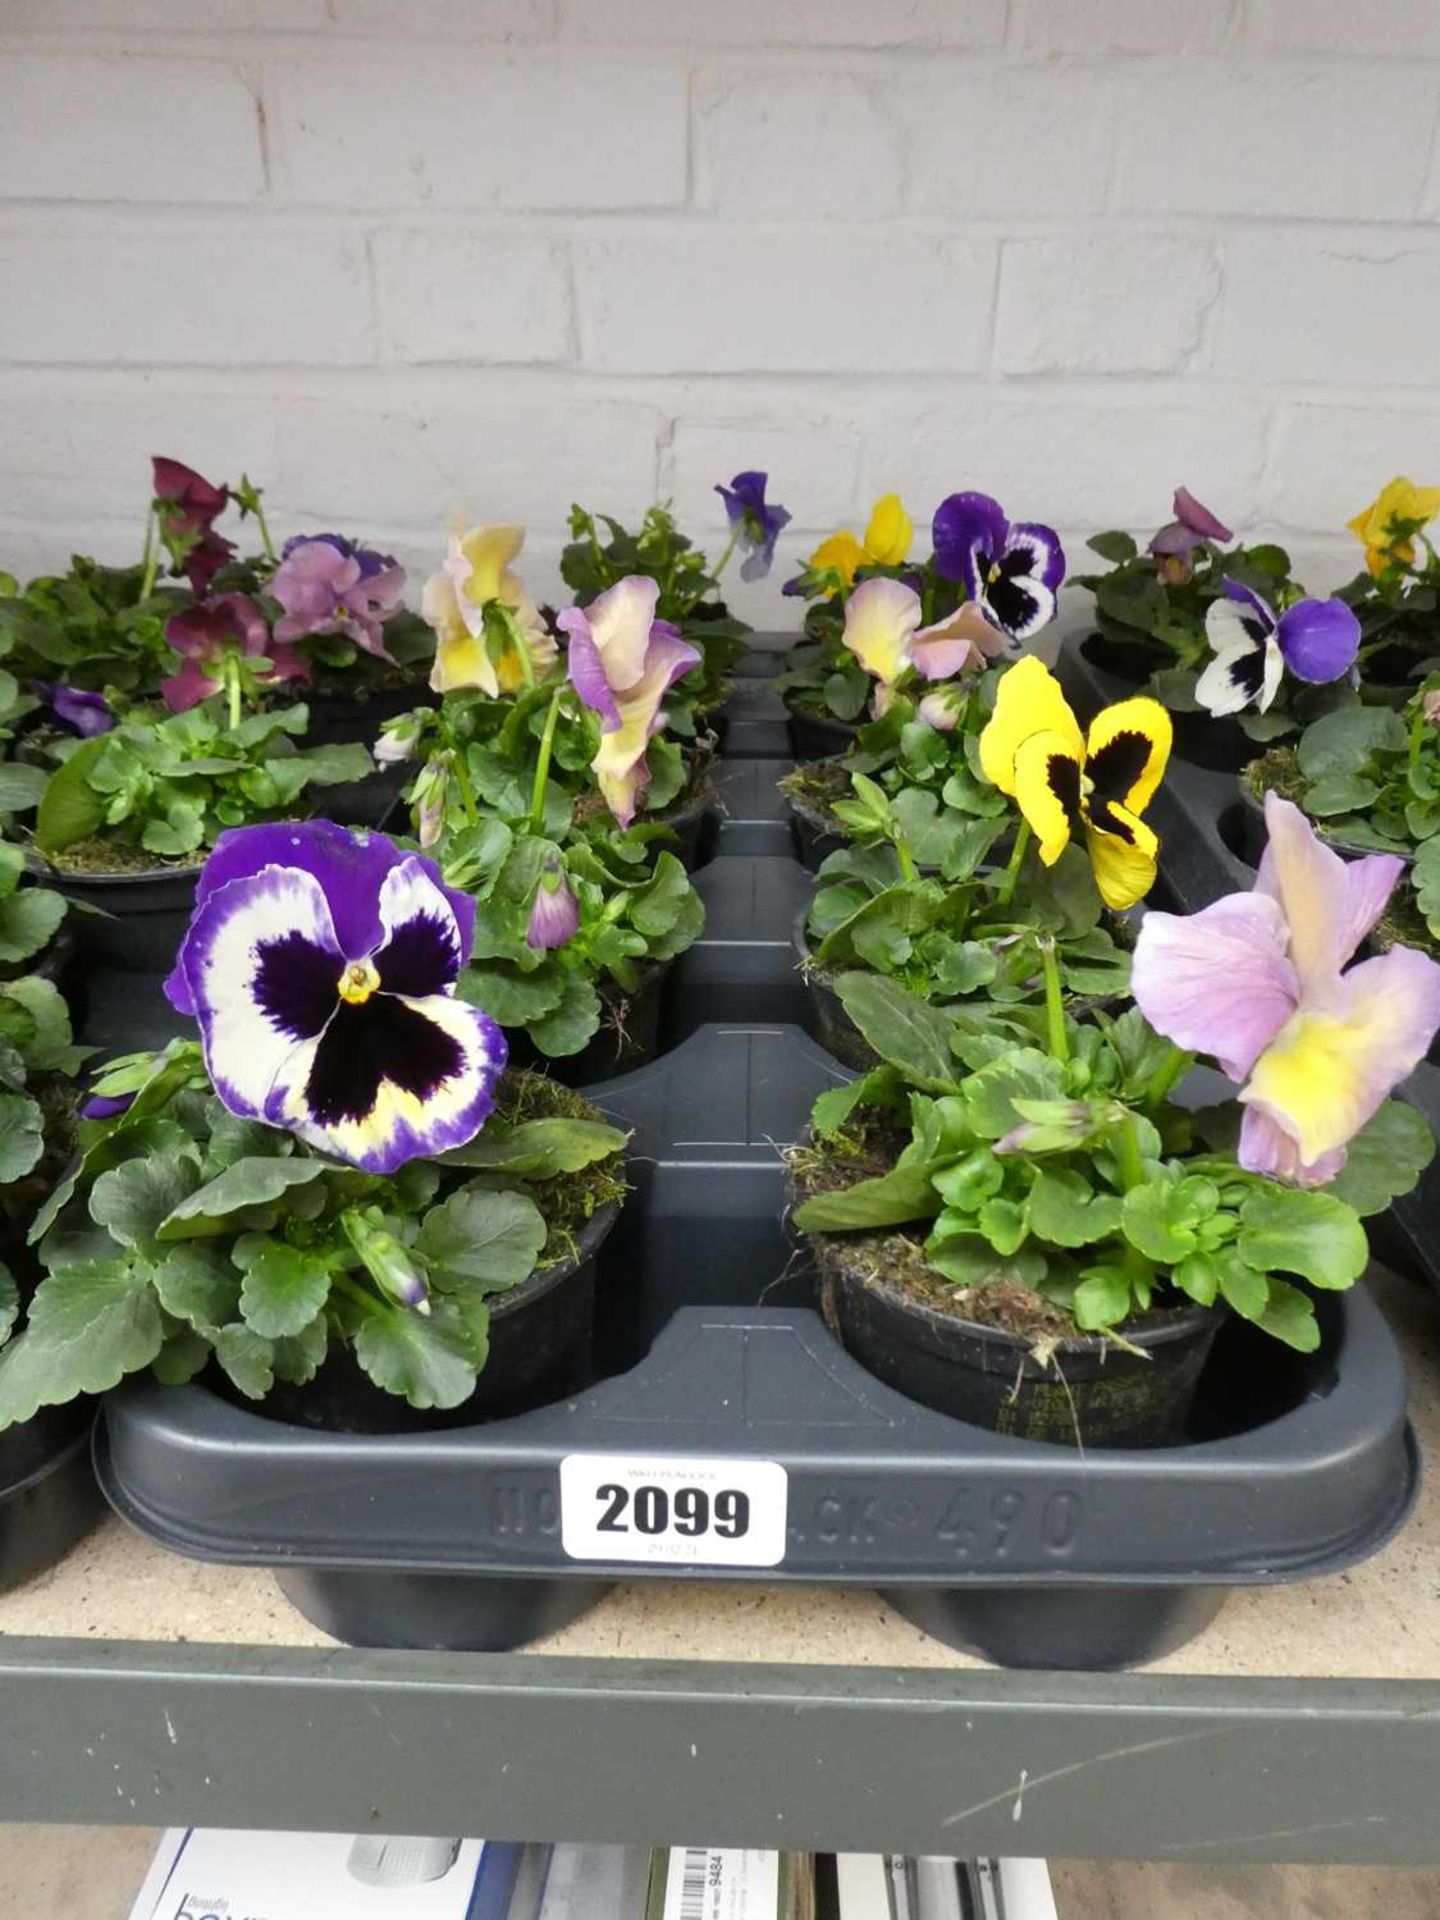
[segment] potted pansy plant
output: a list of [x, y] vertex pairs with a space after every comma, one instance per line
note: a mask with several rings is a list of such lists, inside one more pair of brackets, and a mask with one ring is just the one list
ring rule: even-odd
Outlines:
[[[189, 916], [199, 865], [226, 830], [253, 823], [308, 817], [325, 791], [355, 794], [375, 768], [368, 749], [358, 744], [305, 744], [307, 710], [303, 703], [274, 707], [261, 702], [273, 679], [287, 675], [286, 651], [265, 639], [265, 627], [243, 596], [226, 594], [180, 613], [196, 651], [164, 687], [171, 710], [158, 720], [142, 709], [100, 732], [68, 739], [64, 757], [46, 779], [36, 811], [30, 857], [35, 876], [72, 900], [101, 910], [88, 925], [97, 959], [128, 970], [162, 971]], [[205, 689], [217, 683], [224, 692], [205, 698]]]
[[524, 624], [509, 601], [486, 600], [477, 636], [440, 637], [436, 666], [447, 687], [440, 708], [393, 722], [378, 744], [382, 760], [419, 759], [408, 791], [417, 841], [436, 855], [450, 883], [472, 891], [480, 903], [473, 960], [460, 990], [511, 1030], [512, 1045], [578, 1085], [637, 1065], [656, 1049], [662, 986], [670, 962], [699, 936], [704, 912], [679, 855], [683, 813], [665, 804], [683, 798], [688, 764], [663, 732], [670, 690], [699, 660], [698, 650], [656, 617], [657, 583], [636, 575], [557, 619], [567, 644], [563, 672], [549, 633]]
[[1183, 486], [1174, 495], [1172, 520], [1156, 532], [1143, 552], [1130, 534], [1116, 531], [1096, 535], [1088, 546], [1111, 565], [1109, 572], [1075, 577], [1095, 594], [1096, 632], [1068, 644], [1061, 671], [1069, 681], [1081, 670], [1103, 697], [1142, 687], [1176, 715], [1177, 754], [1219, 771], [1238, 771], [1258, 743], [1280, 739], [1326, 711], [1353, 703], [1362, 630], [1345, 598], [1311, 598], [1291, 577], [1289, 555], [1274, 543], [1235, 544], [1235, 535]]
[[[845, 751], [875, 694], [876, 667], [867, 661], [881, 657], [875, 641], [861, 640], [849, 613], [852, 597], [867, 594], [859, 633], [873, 627], [878, 634], [899, 617], [908, 622], [906, 664], [932, 678], [926, 658], [940, 651], [932, 643], [969, 641], [988, 656], [995, 651], [986, 630], [1014, 650], [1031, 639], [1054, 617], [1065, 569], [1064, 553], [1054, 531], [1037, 523], [1012, 523], [996, 500], [977, 491], [948, 495], [932, 517], [932, 553], [925, 561], [911, 561], [914, 527], [897, 494], [885, 494], [875, 505], [862, 542], [847, 530], [826, 539], [784, 591], [807, 600], [806, 639], [793, 651], [790, 669], [776, 682], [789, 708], [795, 757], [804, 762]], [[915, 599], [913, 622], [899, 596], [866, 593], [877, 580], [904, 585]]]
[[1364, 547], [1365, 567], [1338, 595], [1354, 609], [1361, 627], [1360, 659], [1367, 684], [1375, 688], [1387, 684], [1408, 692], [1418, 676], [1433, 670], [1440, 651], [1440, 560], [1426, 530], [1440, 510], [1440, 487], [1419, 486], [1403, 476], [1396, 476], [1383, 487], [1375, 499], [1346, 525]]
[[[1160, 841], [1144, 816], [1163, 776], [1170, 749], [1170, 720], [1165, 708], [1144, 696], [1113, 704], [1082, 729], [1050, 670], [1031, 655], [998, 674], [965, 763], [949, 774], [939, 795], [922, 783], [890, 789], [879, 779], [855, 772], [852, 799], [834, 806], [851, 839], [820, 865], [814, 896], [797, 927], [797, 943], [822, 1040], [852, 1065], [869, 1062], [868, 1043], [850, 1001], [867, 990], [865, 975], [882, 974], [928, 1004], [967, 1007], [977, 1018], [1015, 1014], [1032, 1025], [1052, 965], [1067, 1006], [1110, 1000], [1127, 989], [1131, 935], [1121, 916], [1144, 899], [1154, 884]], [[899, 770], [924, 752], [924, 734], [903, 744]]]
[[[1257, 888], [1187, 918], [1152, 912], [1142, 924], [1134, 964], [1135, 1007], [1081, 1024], [1067, 1016], [1054, 952], [1044, 952], [1046, 1024], [1039, 1038], [925, 1003], [891, 979], [869, 978], [851, 1007], [879, 1062], [859, 1080], [817, 1101], [811, 1141], [793, 1156], [797, 1225], [811, 1240], [827, 1317], [848, 1348], [879, 1377], [923, 1403], [999, 1432], [1072, 1445], [1152, 1446], [1178, 1440], [1220, 1319], [1231, 1313], [1301, 1352], [1320, 1345], [1315, 1293], [1352, 1286], [1368, 1259], [1363, 1220], [1413, 1185], [1435, 1145], [1420, 1114], [1387, 1096], [1413, 1069], [1440, 1022], [1440, 966], [1404, 948], [1346, 970], [1354, 946], [1381, 908], [1392, 876], [1383, 859], [1347, 866], [1317, 842], [1297, 810], [1272, 797], [1269, 845]], [[1196, 1113], [1173, 1097], [1195, 1056], [1205, 1051], [1240, 1088], [1237, 1099]]]
[[[213, 485], [176, 461], [156, 459], [152, 520], [157, 548], [190, 583], [197, 602], [191, 623], [172, 619], [164, 635], [192, 682], [199, 674], [220, 681], [217, 656], [197, 638], [195, 627], [225, 613], [254, 630], [253, 650], [287, 663], [273, 678], [305, 681], [309, 694], [311, 738], [325, 743], [370, 740], [379, 722], [421, 699], [434, 642], [427, 624], [404, 609], [405, 570], [389, 555], [338, 532], [295, 535], [277, 547], [264, 511], [263, 491], [245, 476], [235, 487]], [[231, 503], [257, 527], [261, 551], [241, 557], [214, 524]]]
[[[74, 1045], [68, 1008], [52, 980], [30, 973], [0, 982], [0, 1356], [24, 1323], [40, 1274], [27, 1234], [74, 1152], [77, 1112], [75, 1078], [90, 1050]], [[27, 1578], [57, 1559], [97, 1518], [102, 1505], [90, 1467], [90, 1430], [94, 1405], [82, 1399], [62, 1408], [39, 1409], [0, 1436], [0, 1590]]]
[[293, 1424], [370, 1433], [477, 1419], [535, 1404], [572, 1387], [586, 1366], [595, 1256], [622, 1196], [621, 1135], [570, 1092], [534, 1075], [506, 1073], [507, 1044], [496, 1022], [456, 993], [475, 925], [475, 901], [445, 884], [434, 863], [387, 840], [318, 821], [227, 832], [208, 858], [166, 993], [200, 1033], [155, 1054], [118, 1059], [100, 1079], [79, 1131], [79, 1155], [30, 1227], [42, 1271], [22, 1333], [0, 1353], [0, 1429], [145, 1373], [166, 1385], [219, 1392]]
[[622, 581], [642, 577], [656, 583], [656, 614], [698, 648], [700, 657], [687, 674], [675, 701], [677, 717], [695, 716], [688, 726], [717, 731], [749, 627], [733, 615], [721, 593], [721, 580], [734, 556], [740, 555], [739, 578], [749, 583], [769, 574], [778, 536], [792, 517], [783, 507], [767, 500], [768, 474], [748, 469], [715, 488], [724, 505], [730, 535], [714, 565], [678, 526], [670, 510], [653, 506], [633, 533], [612, 517], [572, 505], [569, 524], [570, 540], [561, 555], [561, 574], [582, 609]]

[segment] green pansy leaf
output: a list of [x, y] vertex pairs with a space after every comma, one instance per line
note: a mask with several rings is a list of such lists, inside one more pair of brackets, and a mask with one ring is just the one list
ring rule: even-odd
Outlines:
[[1366, 1217], [1384, 1211], [1394, 1197], [1410, 1192], [1435, 1154], [1435, 1138], [1424, 1116], [1406, 1101], [1395, 1099], [1386, 1102], [1349, 1143], [1345, 1166], [1324, 1191]]
[[73, 1265], [44, 1279], [31, 1300], [25, 1333], [0, 1351], [0, 1430], [31, 1418], [41, 1406], [66, 1403], [82, 1395], [107, 1392], [124, 1377], [151, 1364], [166, 1338], [161, 1312], [146, 1275], [127, 1260], [104, 1260]]
[[582, 1169], [623, 1150], [629, 1136], [626, 1132], [602, 1122], [551, 1116], [507, 1126], [493, 1118], [473, 1141], [442, 1156], [444, 1164], [506, 1171], [526, 1179], [549, 1179]]
[[0, 762], [0, 812], [15, 812], [27, 810], [37, 805], [44, 793], [50, 777], [44, 769], [21, 762]]
[[691, 888], [689, 877], [680, 861], [671, 853], [663, 852], [658, 856], [653, 877], [631, 895], [629, 905], [629, 918], [637, 929], [647, 935], [663, 935], [672, 927]]
[[514, 1287], [529, 1277], [547, 1238], [547, 1225], [534, 1201], [521, 1193], [488, 1191], [464, 1187], [430, 1210], [421, 1225], [414, 1248], [433, 1268], [436, 1285], [442, 1287], [451, 1276], [499, 1289]]
[[1007, 1257], [1000, 1255], [986, 1239], [972, 1231], [949, 1231], [943, 1215], [925, 1247], [926, 1260], [934, 1270], [959, 1288], [1010, 1282], [1033, 1288], [1045, 1277], [1047, 1265], [1044, 1255], [1035, 1249], [1023, 1249]]
[[1399, 715], [1389, 708], [1358, 706], [1338, 709], [1313, 722], [1302, 735], [1297, 752], [1302, 773], [1311, 782], [1334, 776], [1363, 774], [1376, 751], [1404, 749], [1407, 731]]
[[326, 1356], [329, 1338], [329, 1331], [326, 1316], [320, 1315], [296, 1335], [272, 1339], [272, 1363], [276, 1379], [295, 1385], [306, 1385], [317, 1373]]
[[1364, 810], [1379, 796], [1380, 789], [1376, 782], [1359, 774], [1338, 772], [1313, 781], [1305, 790], [1305, 811], [1313, 817], [1327, 818]]
[[242, 1326], [227, 1326], [216, 1332], [212, 1342], [216, 1359], [230, 1380], [243, 1395], [252, 1400], [262, 1400], [274, 1386], [273, 1349], [270, 1341], [249, 1328]]
[[474, 1391], [477, 1373], [472, 1335], [460, 1314], [440, 1300], [429, 1317], [400, 1308], [385, 1308], [367, 1313], [354, 1334], [354, 1351], [359, 1364], [378, 1386], [407, 1400], [414, 1408], [447, 1410], [461, 1405]]
[[1074, 1169], [1056, 1168], [1040, 1172], [1031, 1191], [1028, 1205], [1030, 1230], [1039, 1238], [1057, 1246], [1071, 1248], [1096, 1243], [1119, 1230], [1122, 1203], [1117, 1195], [1094, 1193], [1084, 1175]]
[[1110, 1264], [1101, 1264], [1084, 1270], [1073, 1294], [1073, 1309], [1077, 1325], [1085, 1332], [1103, 1331], [1121, 1324], [1134, 1310], [1135, 1303], [1132, 1277], [1126, 1268]]
[[502, 961], [468, 966], [461, 974], [457, 986], [458, 996], [486, 1012], [501, 1025], [507, 1027], [525, 1026], [557, 1009], [564, 997], [568, 975], [557, 961], [526, 975]]
[[1426, 840], [1417, 853], [1411, 877], [1418, 905], [1433, 935], [1440, 939], [1440, 833]]
[[43, 1152], [43, 1114], [37, 1102], [23, 1093], [0, 1093], [0, 1184], [20, 1179], [37, 1165]]
[[1313, 1352], [1319, 1347], [1321, 1336], [1312, 1301], [1304, 1292], [1272, 1276], [1269, 1281], [1267, 1306], [1257, 1322], [1263, 1331], [1287, 1345], [1303, 1353]]
[[18, 1317], [20, 1306], [19, 1288], [8, 1266], [0, 1262], [0, 1345], [7, 1339]]
[[1122, 564], [1134, 558], [1137, 551], [1136, 543], [1129, 533], [1121, 530], [1099, 533], [1086, 541], [1087, 547], [1102, 558], [1116, 564]]
[[1036, 1049], [1022, 1047], [1008, 1050], [964, 1080], [963, 1095], [971, 1128], [982, 1139], [997, 1140], [1020, 1124], [1015, 1100], [1054, 1100], [1063, 1093], [1063, 1069], [1051, 1056]]
[[985, 1203], [997, 1195], [1004, 1181], [1006, 1168], [987, 1145], [975, 1150], [956, 1163], [935, 1174], [932, 1183], [947, 1208], [962, 1214], [977, 1214]]
[[265, 1239], [246, 1263], [240, 1294], [240, 1312], [247, 1326], [268, 1339], [297, 1335], [321, 1313], [330, 1290], [330, 1265], [319, 1252], [293, 1247], [282, 1241]]
[[1332, 1195], [1321, 1191], [1258, 1184], [1246, 1196], [1240, 1208], [1242, 1226], [1237, 1243], [1239, 1255], [1249, 1266], [1264, 1272], [1294, 1273], [1321, 1287], [1341, 1289], [1350, 1286], [1363, 1272], [1369, 1256], [1365, 1231], [1354, 1209]]
[[599, 996], [591, 982], [576, 973], [567, 973], [561, 998], [555, 1008], [539, 1019], [526, 1024], [533, 1043], [550, 1058], [565, 1058], [582, 1051], [600, 1028], [602, 1008]]
[[90, 778], [99, 757], [105, 750], [107, 736], [100, 736], [84, 742], [50, 777], [39, 803], [35, 826], [35, 841], [43, 852], [53, 853], [93, 835], [104, 819], [105, 803]]
[[978, 1214], [978, 1229], [1000, 1255], [1009, 1256], [1017, 1251], [1027, 1236], [1026, 1208], [1011, 1199], [996, 1197], [983, 1203]]
[[1248, 1266], [1242, 1258], [1228, 1249], [1219, 1257], [1218, 1278], [1219, 1294], [1233, 1310], [1247, 1320], [1258, 1321], [1264, 1316], [1269, 1300], [1269, 1281], [1266, 1275]]
[[155, 1236], [163, 1240], [175, 1240], [232, 1231], [234, 1223], [226, 1217], [244, 1209], [276, 1201], [291, 1188], [345, 1169], [318, 1159], [298, 1156], [290, 1158], [247, 1156], [237, 1160], [217, 1176], [180, 1201], [160, 1225]]
[[899, 1069], [914, 1084], [934, 1092], [954, 1091], [961, 1074], [951, 1044], [956, 1029], [953, 1019], [885, 976], [851, 971], [838, 976], [835, 986], [847, 1013], [879, 1056]]
[[139, 1247], [156, 1240], [163, 1222], [197, 1186], [200, 1178], [191, 1160], [176, 1153], [131, 1159], [96, 1178], [88, 1199], [91, 1218], [108, 1230], [114, 1240], [127, 1247]]
[[210, 1360], [213, 1351], [210, 1341], [192, 1328], [184, 1327], [168, 1333], [164, 1345], [151, 1366], [152, 1375], [161, 1385], [180, 1386], [188, 1383], [201, 1373]]
[[894, 1226], [933, 1217], [941, 1211], [941, 1201], [932, 1184], [933, 1163], [921, 1163], [858, 1182], [849, 1188], [815, 1195], [803, 1202], [792, 1217], [803, 1232], [833, 1232]]
[[149, 1277], [166, 1312], [201, 1332], [211, 1334], [234, 1321], [239, 1307], [240, 1277], [225, 1254], [218, 1249], [197, 1245], [184, 1245], [168, 1249], [159, 1259], [148, 1262]]
[[1220, 1194], [1212, 1181], [1194, 1176], [1175, 1179], [1167, 1178], [1147, 1181], [1125, 1193], [1121, 1210], [1121, 1225], [1126, 1238], [1142, 1253], [1162, 1266], [1172, 1266], [1197, 1249], [1197, 1227], [1217, 1210]]
[[28, 887], [0, 901], [0, 963], [13, 964], [28, 959], [42, 950], [54, 935], [65, 916], [67, 904], [63, 896], [42, 887]]

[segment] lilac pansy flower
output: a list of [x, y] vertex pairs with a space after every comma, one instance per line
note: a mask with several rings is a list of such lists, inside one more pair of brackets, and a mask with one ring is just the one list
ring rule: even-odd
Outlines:
[[1213, 1056], [1230, 1079], [1243, 1083], [1239, 1162], [1244, 1169], [1308, 1187], [1333, 1179], [1344, 1166], [1349, 1142], [1424, 1056], [1440, 1022], [1440, 965], [1404, 945], [1350, 967], [1348, 962], [1384, 910], [1403, 866], [1397, 856], [1371, 855], [1348, 863], [1322, 843], [1299, 808], [1272, 792], [1264, 801], [1268, 839], [1253, 892], [1229, 895], [1187, 918], [1151, 910], [1141, 923], [1132, 963], [1134, 1001], [1151, 1025], [1178, 1045]]
[[268, 589], [284, 611], [274, 627], [277, 640], [291, 642], [315, 635], [341, 634], [366, 652], [389, 661], [380, 625], [398, 609], [406, 580], [405, 572], [392, 557], [355, 545], [338, 534], [330, 533], [289, 539]]
[[983, 493], [967, 492], [950, 495], [936, 510], [932, 531], [936, 569], [944, 579], [964, 582], [969, 598], [995, 627], [1017, 642], [1030, 638], [1053, 619], [1066, 564], [1060, 541], [1052, 529], [1036, 523], [1010, 523], [997, 501]]
[[376, 1174], [389, 1174], [413, 1158], [435, 1155], [469, 1142], [489, 1116], [508, 1052], [502, 1031], [489, 1016], [456, 997], [454, 989], [474, 938], [475, 902], [444, 884], [434, 861], [402, 851], [382, 835], [347, 831], [328, 821], [244, 828], [223, 833], [199, 877], [195, 910], [165, 990], [173, 1005], [197, 1019], [211, 1083], [229, 1112], [292, 1132], [315, 1149]]
[[111, 731], [117, 724], [117, 719], [104, 695], [72, 687], [62, 683], [37, 681], [31, 683], [31, 691], [46, 706], [57, 723], [83, 738], [89, 738]]
[[1353, 610], [1341, 600], [1302, 599], [1278, 616], [1255, 591], [1228, 577], [1223, 580], [1224, 597], [1213, 600], [1206, 614], [1206, 635], [1215, 656], [1196, 682], [1196, 699], [1214, 716], [1232, 715], [1253, 704], [1261, 712], [1267, 711], [1276, 697], [1285, 669], [1305, 682], [1324, 684], [1339, 679], [1354, 666], [1360, 642], [1360, 624]]
[[1158, 531], [1149, 544], [1149, 552], [1157, 556], [1186, 558], [1205, 542], [1226, 543], [1234, 537], [1232, 531], [1182, 486], [1176, 489], [1172, 502], [1173, 521]]
[[581, 700], [601, 716], [601, 743], [591, 766], [607, 804], [622, 828], [632, 823], [640, 794], [651, 778], [645, 755], [649, 742], [664, 724], [663, 700], [675, 682], [701, 662], [700, 651], [683, 640], [673, 626], [654, 617], [660, 588], [654, 580], [632, 574], [619, 581], [584, 608], [575, 607], [559, 615], [557, 624], [568, 637], [567, 672]]
[[728, 487], [717, 484], [715, 489], [723, 499], [732, 532], [745, 554], [740, 569], [740, 577], [747, 582], [762, 578], [769, 574], [778, 535], [792, 518], [789, 512], [779, 505], [767, 504], [765, 497], [768, 475], [760, 471], [748, 470], [735, 475]]

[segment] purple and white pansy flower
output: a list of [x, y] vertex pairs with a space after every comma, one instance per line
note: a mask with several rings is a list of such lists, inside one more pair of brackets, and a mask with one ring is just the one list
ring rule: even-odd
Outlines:
[[248, 827], [223, 833], [198, 879], [197, 904], [165, 991], [173, 1005], [199, 1022], [207, 1071], [223, 1104], [234, 1114], [291, 1131], [310, 1146], [373, 1174], [389, 1174], [411, 1159], [436, 1155], [469, 1142], [489, 1117], [508, 1052], [502, 1031], [488, 1015], [455, 996], [455, 986], [472, 944], [476, 909], [471, 898], [445, 886], [434, 861], [402, 851], [381, 834], [353, 832], [323, 821]]
[[1052, 529], [1037, 523], [1011, 523], [996, 500], [980, 492], [951, 494], [936, 510], [932, 530], [936, 571], [945, 579], [964, 582], [968, 596], [992, 625], [1018, 643], [1029, 639], [1053, 618], [1067, 563], [1058, 537]]
[[675, 627], [654, 617], [660, 589], [655, 580], [634, 575], [623, 578], [584, 608], [574, 607], [558, 615], [557, 625], [567, 636], [567, 673], [581, 700], [601, 716], [601, 743], [591, 765], [602, 794], [619, 824], [628, 829], [651, 774], [645, 756], [650, 741], [666, 722], [662, 702], [676, 682], [701, 662], [700, 651], [683, 640]]
[[1224, 597], [1212, 601], [1206, 616], [1206, 635], [1215, 657], [1200, 676], [1195, 689], [1197, 701], [1215, 717], [1234, 715], [1252, 704], [1263, 714], [1273, 703], [1286, 670], [1300, 680], [1320, 685], [1338, 680], [1354, 666], [1360, 642], [1360, 624], [1353, 610], [1341, 600], [1301, 599], [1279, 615], [1253, 590], [1228, 576], [1223, 581]]
[[765, 497], [768, 476], [764, 471], [748, 470], [735, 474], [728, 487], [717, 483], [715, 490], [722, 496], [733, 538], [746, 554], [740, 566], [740, 577], [748, 582], [765, 577], [771, 569], [777, 537], [791, 519], [789, 512], [777, 504], [767, 502]]
[[405, 570], [390, 556], [362, 547], [333, 532], [288, 539], [268, 590], [283, 609], [274, 629], [278, 641], [291, 642], [311, 636], [334, 634], [343, 636], [365, 651], [388, 662], [391, 658], [382, 635], [382, 623], [398, 610], [406, 581]]

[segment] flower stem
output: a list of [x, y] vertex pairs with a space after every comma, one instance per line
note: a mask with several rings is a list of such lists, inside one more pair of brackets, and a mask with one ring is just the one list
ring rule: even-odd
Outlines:
[[998, 907], [1007, 907], [1012, 902], [1032, 835], [1029, 822], [1022, 818], [1019, 824], [1012, 853], [1004, 873], [996, 901]]
[[1060, 969], [1054, 941], [1050, 935], [1044, 935], [1038, 942], [1044, 978], [1048, 1041], [1051, 1055], [1062, 1064], [1067, 1063], [1070, 1056]]
[[1144, 1183], [1146, 1177], [1141, 1156], [1134, 1114], [1128, 1112], [1112, 1132], [1112, 1139], [1123, 1190], [1127, 1191]]
[[545, 793], [555, 734], [562, 701], [568, 683], [563, 681], [556, 687], [548, 709], [541, 738], [532, 791], [529, 821], [529, 830], [532, 835], [539, 836], [543, 824]]
[[158, 556], [155, 543], [156, 508], [153, 501], [146, 516], [145, 536], [142, 556], [143, 574], [140, 597], [142, 602], [148, 599], [153, 591], [158, 565]]
[[[267, 523], [261, 499], [260, 489], [252, 489], [254, 502], [253, 509], [265, 554], [273, 566], [278, 564], [278, 556]], [[248, 481], [242, 475], [242, 483], [248, 485]]]
[[452, 748], [451, 764], [454, 776], [468, 824], [473, 827], [478, 823], [478, 807], [468, 768], [464, 745], [457, 745]]
[[712, 581], [718, 582], [726, 567], [733, 556], [739, 541], [739, 528], [737, 527], [732, 533], [711, 573]]
[[1416, 704], [1410, 727], [1408, 750], [1408, 765], [1412, 769], [1418, 765], [1430, 723], [1426, 720], [1423, 700], [1419, 700]]
[[227, 696], [229, 728], [233, 731], [239, 727], [242, 714], [242, 692], [239, 662], [233, 652], [228, 652], [224, 658], [222, 683]]

